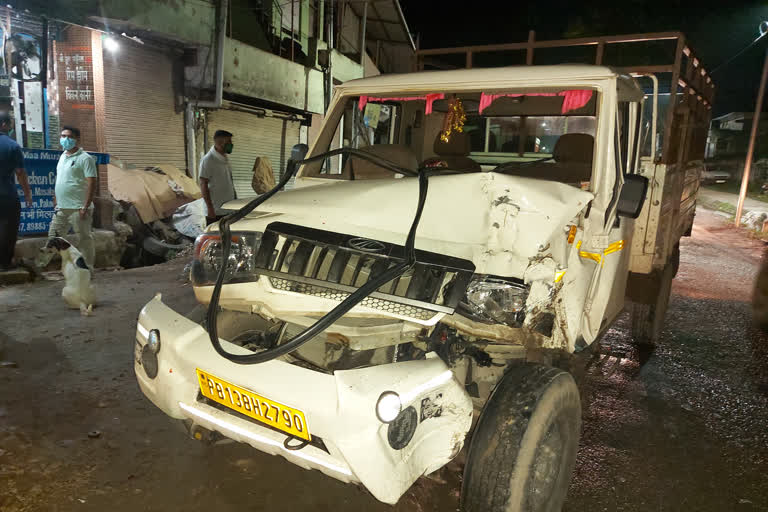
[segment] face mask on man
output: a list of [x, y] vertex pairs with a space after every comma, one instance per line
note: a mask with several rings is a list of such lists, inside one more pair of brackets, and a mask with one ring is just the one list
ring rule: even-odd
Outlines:
[[74, 148], [76, 144], [75, 140], [69, 137], [61, 137], [60, 140], [60, 144], [62, 148], [66, 151], [68, 151]]
[[226, 154], [231, 154], [233, 150], [233, 143], [226, 143], [223, 148]]

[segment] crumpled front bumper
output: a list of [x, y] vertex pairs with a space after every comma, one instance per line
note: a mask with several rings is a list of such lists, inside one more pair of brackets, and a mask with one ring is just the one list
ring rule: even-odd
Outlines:
[[[134, 368], [141, 390], [157, 407], [173, 418], [190, 420], [195, 424], [274, 455], [279, 455], [306, 469], [316, 469], [343, 482], [361, 482], [379, 501], [394, 504], [419, 476], [435, 471], [451, 460], [460, 451], [472, 420], [472, 404], [470, 398], [442, 360], [430, 353], [425, 360], [402, 362], [325, 374], [277, 360], [255, 365], [238, 365], [219, 356], [211, 345], [206, 331], [199, 325], [167, 307], [158, 295], [141, 310], [137, 330]], [[305, 412], [310, 434], [321, 439], [326, 448], [310, 445], [296, 451], [283, 447], [287, 435], [199, 401], [197, 367], [233, 384]], [[411, 441], [401, 450], [392, 449], [388, 438], [389, 425], [378, 420], [375, 410], [377, 400], [384, 391], [394, 391], [400, 395], [404, 410], [412, 406], [418, 414], [418, 422]], [[153, 380], [148, 377], [141, 364], [141, 352], [151, 328], [160, 331], [161, 346], [158, 355], [158, 374]], [[223, 348], [232, 353], [250, 353], [241, 347], [222, 340]]]

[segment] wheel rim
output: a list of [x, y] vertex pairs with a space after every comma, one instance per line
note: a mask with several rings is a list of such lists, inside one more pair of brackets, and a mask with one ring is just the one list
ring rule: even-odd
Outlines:
[[554, 494], [559, 482], [566, 449], [566, 438], [558, 422], [553, 422], [549, 427], [545, 435], [537, 448], [534, 460], [533, 470], [529, 479], [529, 488], [528, 497], [530, 507], [526, 510], [539, 511], [548, 510], [547, 506], [550, 499]]

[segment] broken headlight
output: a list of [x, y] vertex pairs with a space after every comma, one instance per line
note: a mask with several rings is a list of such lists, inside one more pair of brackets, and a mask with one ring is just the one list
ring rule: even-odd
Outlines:
[[[261, 241], [261, 232], [233, 232], [232, 237], [232, 242], [227, 264], [224, 283], [235, 283], [255, 281], [258, 277], [255, 271], [255, 257]], [[217, 233], [206, 233], [196, 238], [194, 255], [191, 274], [193, 284], [197, 286], [211, 285], [215, 283], [220, 268], [222, 251], [221, 236]]]
[[503, 279], [484, 276], [478, 276], [473, 279], [468, 286], [461, 307], [474, 319], [485, 322], [499, 323], [515, 327], [523, 325], [525, 304], [528, 294], [528, 288], [522, 283]]

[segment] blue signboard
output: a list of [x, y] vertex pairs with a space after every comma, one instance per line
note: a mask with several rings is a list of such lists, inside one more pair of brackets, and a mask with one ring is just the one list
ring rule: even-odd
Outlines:
[[[54, 150], [29, 149], [23, 148], [25, 170], [27, 174], [33, 200], [33, 205], [26, 204], [21, 187], [17, 183], [17, 191], [22, 205], [19, 229], [19, 235], [25, 235], [41, 233], [47, 233], [54, 211], [54, 194], [56, 171], [56, 167], [62, 152]], [[109, 164], [109, 155], [102, 153], [88, 153], [97, 159], [96, 165]]]

